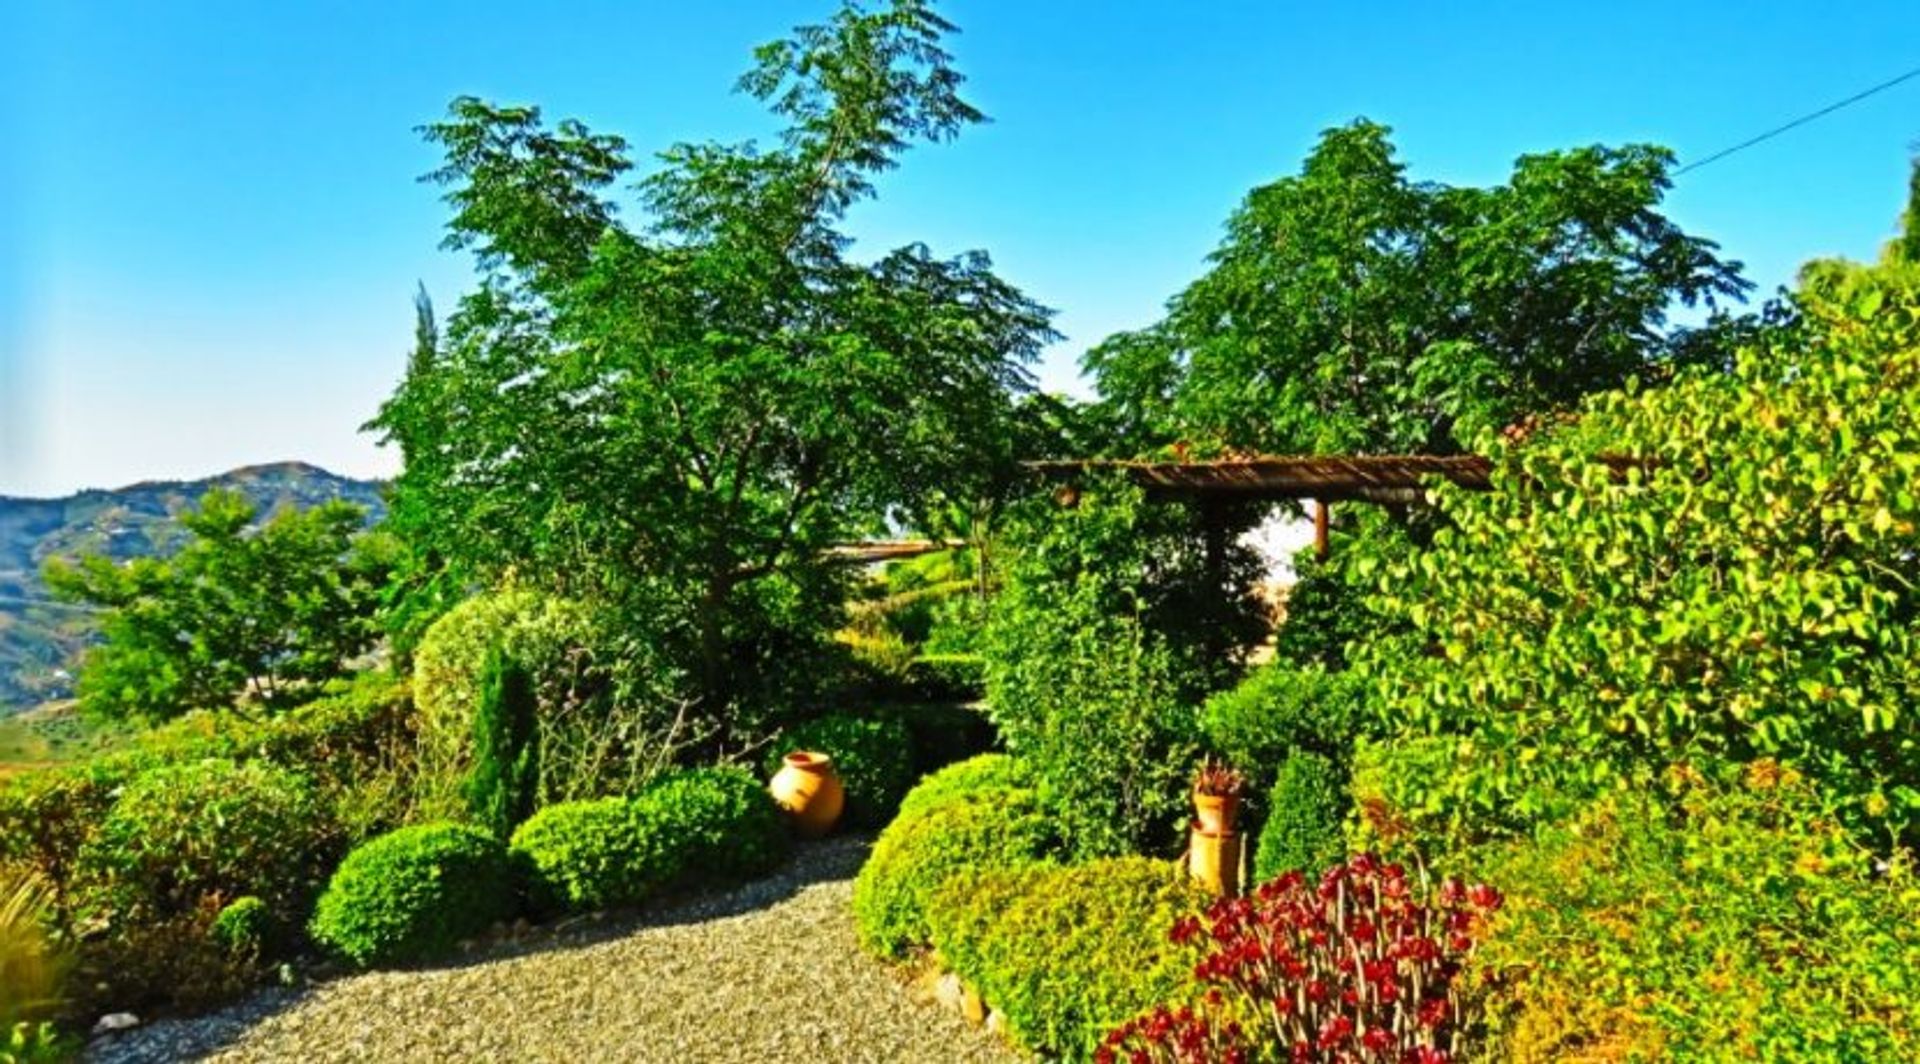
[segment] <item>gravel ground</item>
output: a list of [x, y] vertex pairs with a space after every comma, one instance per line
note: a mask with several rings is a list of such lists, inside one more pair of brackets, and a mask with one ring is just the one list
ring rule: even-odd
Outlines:
[[802, 845], [784, 870], [732, 892], [606, 922], [584, 922], [493, 947], [473, 961], [450, 967], [353, 975], [298, 991], [275, 991], [208, 1017], [161, 1022], [97, 1039], [85, 1059], [112, 1064], [191, 1059], [246, 1061], [478, 1060], [725, 1062], [936, 1062], [1009, 1061], [1014, 1055], [858, 951], [850, 913], [851, 882], [870, 840], [844, 837]]

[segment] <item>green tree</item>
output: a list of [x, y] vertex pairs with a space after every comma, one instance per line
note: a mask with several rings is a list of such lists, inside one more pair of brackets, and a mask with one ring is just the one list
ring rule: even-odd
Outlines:
[[122, 566], [101, 555], [49, 560], [44, 575], [49, 588], [61, 599], [102, 607], [103, 643], [87, 652], [78, 682], [82, 708], [106, 717], [163, 720], [196, 708], [235, 708], [240, 701], [269, 709], [283, 708], [326, 680], [346, 673], [348, 661], [371, 648], [377, 633], [372, 617], [389, 564], [378, 537], [363, 536], [364, 509], [336, 501], [301, 511], [287, 509], [258, 524], [256, 507], [238, 492], [215, 489], [179, 517], [192, 538], [172, 558], [138, 558]]
[[983, 252], [942, 259], [916, 244], [856, 262], [838, 224], [914, 140], [945, 141], [981, 116], [958, 95], [962, 79], [941, 44], [953, 28], [921, 0], [898, 0], [874, 11], [847, 5], [829, 21], [762, 47], [739, 86], [787, 122], [778, 146], [679, 144], [639, 183], [641, 223], [626, 226], [602, 191], [631, 166], [624, 142], [568, 120], [547, 128], [536, 109], [461, 99], [424, 133], [446, 156], [432, 176], [454, 211], [446, 244], [473, 251], [486, 274], [370, 425], [407, 456], [395, 489], [394, 521], [421, 555], [483, 580], [511, 571], [566, 595], [616, 603], [685, 664], [707, 713], [724, 715], [778, 647], [802, 651], [823, 639], [843, 594], [843, 576], [819, 560], [822, 547], [914, 511], [936, 486], [949, 497], [979, 497], [1004, 469], [1015, 396], [1030, 387], [1025, 365], [1051, 336], [1048, 313], [995, 276]]
[[469, 810], [476, 822], [504, 841], [535, 810], [539, 787], [538, 701], [534, 681], [527, 669], [495, 647], [489, 650], [481, 677], [480, 697], [473, 716], [473, 764], [465, 787]]
[[[1357, 662], [1381, 680], [1391, 727], [1459, 740], [1445, 775], [1422, 783], [1464, 823], [1510, 812], [1539, 817], [1598, 789], [1652, 787], [1673, 762], [1780, 759], [1822, 784], [1855, 822], [1905, 836], [1920, 819], [1920, 720], [1913, 711], [1920, 684], [1920, 401], [1920, 265], [1891, 260], [1878, 267], [1819, 262], [1805, 269], [1793, 320], [1741, 354], [1731, 374], [1695, 372], [1664, 388], [1629, 388], [1595, 397], [1571, 425], [1498, 447], [1492, 493], [1439, 492], [1449, 522], [1426, 553], [1388, 565], [1372, 605], [1408, 632], [1365, 644]], [[1623, 452], [1649, 464], [1614, 473], [1596, 457]]]
[[1478, 189], [1409, 180], [1381, 125], [1360, 121], [1325, 132], [1299, 173], [1254, 189], [1231, 219], [1208, 272], [1170, 302], [1165, 319], [1143, 330], [1115, 335], [1084, 358], [1114, 416], [1143, 449], [1183, 440], [1197, 447], [1287, 453], [1460, 451], [1478, 428], [1501, 427], [1673, 364], [1720, 357], [1722, 320], [1704, 333], [1667, 327], [1667, 311], [1676, 304], [1716, 307], [1751, 287], [1708, 241], [1687, 234], [1656, 210], [1670, 181], [1671, 152], [1651, 146], [1592, 147], [1520, 157], [1507, 184]]

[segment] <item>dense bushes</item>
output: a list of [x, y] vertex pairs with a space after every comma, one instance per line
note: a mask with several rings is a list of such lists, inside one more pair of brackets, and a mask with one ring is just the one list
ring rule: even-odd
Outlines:
[[443, 955], [463, 940], [477, 936], [495, 922], [511, 917], [517, 906], [517, 894], [504, 845], [476, 827], [448, 823], [432, 823], [403, 828], [356, 847], [335, 872], [315, 910], [309, 930], [317, 942], [358, 965], [406, 963]]
[[933, 894], [949, 877], [991, 869], [1025, 866], [1048, 858], [1058, 847], [1057, 830], [1033, 791], [1019, 786], [1004, 757], [990, 755], [955, 766], [933, 777], [906, 797], [902, 813], [882, 834], [854, 883], [853, 910], [862, 947], [882, 957], [900, 957], [929, 943], [926, 910]]
[[1168, 930], [1179, 919], [1200, 913], [1206, 898], [1169, 863], [1135, 857], [1101, 860], [1080, 866], [1004, 871], [950, 879], [933, 897], [928, 916], [933, 943], [942, 960], [1004, 1016], [1009, 1034], [1021, 1044], [1044, 1055], [1084, 1060], [1110, 1028], [1152, 1005], [1175, 997], [1185, 985], [1198, 954], [1189, 947], [1170, 942]]
[[1708, 782], [1685, 770], [1673, 780], [1681, 795], [1678, 817], [1646, 794], [1616, 793], [1543, 833], [1539, 843], [1515, 843], [1480, 859], [1488, 876], [1510, 899], [1482, 960], [1506, 987], [1492, 1018], [1504, 1059], [1920, 1060], [1920, 889], [1905, 858], [1883, 868], [1839, 827], [1828, 807], [1789, 771], [1764, 761], [1748, 767], [1739, 783]]
[[1340, 768], [1329, 758], [1310, 749], [1300, 749], [1282, 763], [1266, 802], [1266, 815], [1258, 841], [1254, 863], [1256, 881], [1267, 881], [1291, 870], [1312, 875], [1343, 860], [1346, 851], [1343, 827], [1347, 806], [1346, 781]]
[[846, 793], [845, 822], [852, 826], [869, 827], [885, 824], [893, 815], [914, 779], [912, 740], [907, 725], [898, 719], [834, 714], [801, 724], [785, 733], [768, 757], [765, 768], [768, 774], [778, 771], [782, 755], [792, 750], [805, 750], [824, 753], [831, 758]]
[[1207, 699], [1200, 713], [1200, 727], [1209, 748], [1252, 780], [1271, 780], [1283, 762], [1295, 750], [1312, 750], [1344, 766], [1364, 725], [1365, 679], [1355, 673], [1331, 671], [1316, 665], [1300, 666], [1281, 661], [1254, 669], [1240, 683]]
[[1260, 631], [1258, 611], [1248, 591], [1254, 566], [1228, 534], [1209, 564], [1206, 529], [1199, 517], [1178, 506], [1147, 504], [1139, 490], [1121, 481], [1102, 482], [1084, 492], [1071, 509], [1041, 498], [1020, 515], [1016, 550], [986, 636], [989, 711], [1009, 750], [1031, 762], [1075, 852], [1084, 856], [1176, 848], [1176, 826], [1185, 809], [1184, 780], [1199, 750], [1193, 706], [1236, 673], [1240, 655]]
[[132, 780], [80, 854], [84, 882], [117, 924], [127, 925], [193, 911], [209, 898], [218, 905], [248, 894], [261, 896], [280, 912], [296, 912], [313, 894], [331, 859], [332, 832], [306, 781], [293, 772], [264, 763], [212, 759], [151, 769]]
[[1800, 328], [1771, 331], [1727, 373], [1684, 377], [1671, 385], [1599, 395], [1573, 424], [1501, 442], [1493, 453], [1493, 492], [1439, 491], [1448, 526], [1437, 533], [1431, 550], [1388, 567], [1374, 605], [1411, 633], [1371, 644], [1364, 662], [1386, 680], [1385, 723], [1402, 731], [1463, 734], [1475, 750], [1458, 772], [1437, 781], [1456, 821], [1503, 808], [1541, 818], [1554, 795], [1651, 785], [1675, 759], [1781, 757], [1849, 799], [1844, 815], [1882, 836], [1920, 816], [1920, 718], [1910, 711], [1920, 660], [1920, 457], [1920, 284], [1901, 285], [1890, 275], [1837, 286], [1833, 302], [1802, 298]]
[[786, 839], [776, 806], [758, 783], [741, 770], [716, 768], [686, 771], [661, 778], [634, 797], [563, 803], [540, 810], [514, 833], [510, 848], [530, 876], [534, 904], [545, 911], [581, 912], [637, 903], [678, 882], [721, 882], [766, 871], [784, 855]]
[[539, 805], [630, 791], [655, 772], [675, 743], [671, 673], [653, 666], [644, 646], [586, 605], [522, 589], [480, 595], [456, 606], [428, 629], [415, 655], [413, 679], [420, 720], [420, 795], [428, 815], [456, 815], [464, 811], [462, 790], [472, 769], [475, 712], [480, 702], [489, 654], [499, 653], [533, 678], [540, 757]]

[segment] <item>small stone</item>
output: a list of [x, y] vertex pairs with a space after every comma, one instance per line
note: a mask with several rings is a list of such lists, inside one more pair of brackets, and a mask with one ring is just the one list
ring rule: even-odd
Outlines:
[[140, 1022], [139, 1018], [134, 1014], [129, 1012], [118, 1012], [104, 1015], [98, 1020], [92, 1029], [92, 1034], [97, 1035], [119, 1031], [138, 1026]]
[[957, 974], [949, 972], [942, 975], [936, 984], [934, 992], [934, 1000], [941, 1006], [957, 1013], [965, 1015], [967, 990]]
[[998, 1009], [988, 1008], [984, 1025], [987, 1032], [997, 1037], [1005, 1038], [1007, 1034], [1007, 1025], [1004, 1014]]

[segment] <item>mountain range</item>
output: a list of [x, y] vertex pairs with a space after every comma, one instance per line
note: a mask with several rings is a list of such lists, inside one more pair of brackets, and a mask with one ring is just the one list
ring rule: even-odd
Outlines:
[[85, 608], [50, 600], [39, 574], [48, 557], [74, 558], [92, 552], [122, 562], [138, 556], [163, 556], [177, 549], [188, 537], [176, 516], [213, 488], [239, 490], [255, 503], [262, 519], [284, 507], [306, 508], [339, 498], [366, 507], [372, 521], [385, 513], [379, 482], [346, 478], [302, 462], [286, 462], [244, 467], [199, 480], [143, 482], [112, 490], [92, 489], [54, 500], [0, 496], [0, 716], [72, 694], [72, 677], [79, 657], [96, 633], [92, 615]]

